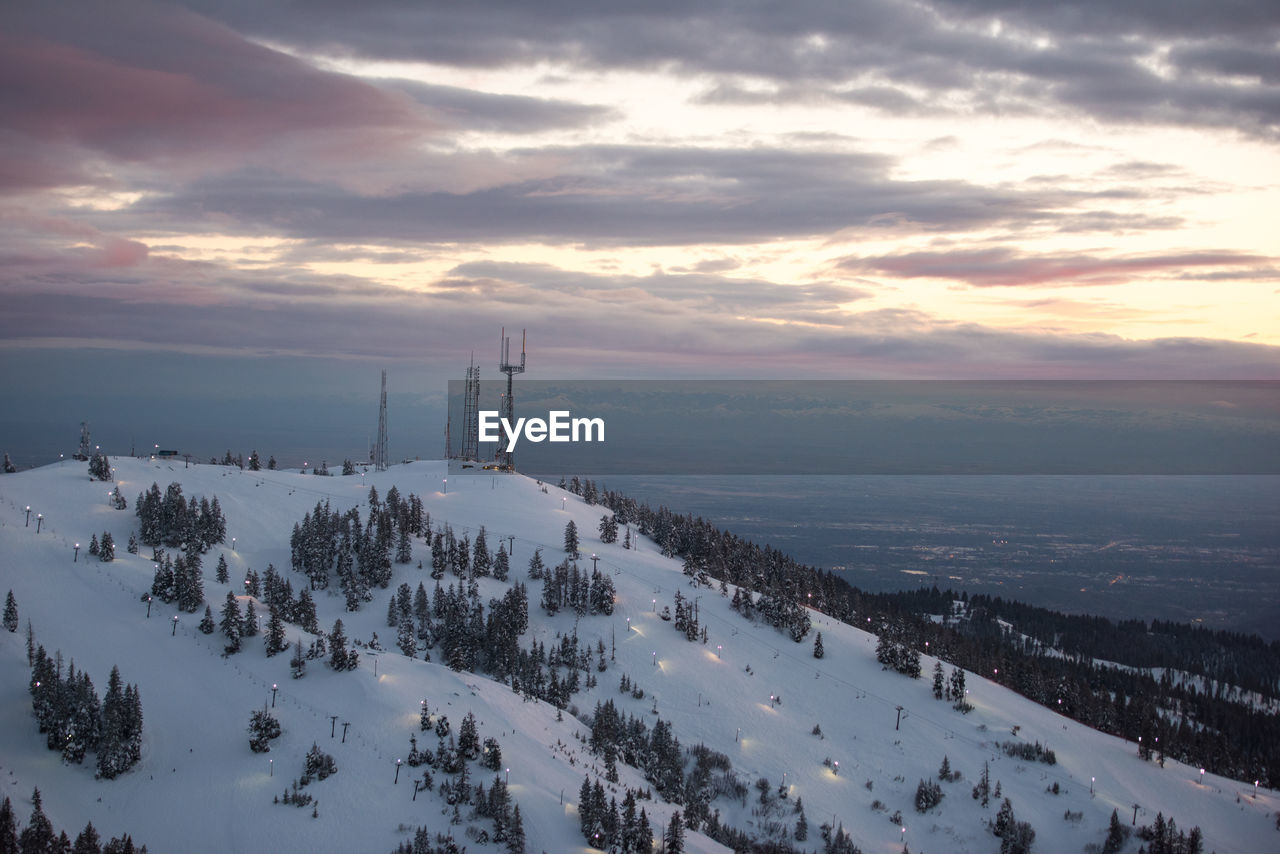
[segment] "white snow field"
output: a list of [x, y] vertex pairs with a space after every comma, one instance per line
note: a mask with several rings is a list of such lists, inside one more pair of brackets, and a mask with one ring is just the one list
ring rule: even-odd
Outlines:
[[[315, 594], [321, 628], [342, 617], [348, 637], [366, 641], [377, 631], [385, 651], [375, 656], [362, 649], [359, 670], [340, 674], [313, 660], [302, 679], [290, 678], [289, 653], [266, 657], [261, 636], [248, 638], [240, 653], [224, 658], [222, 636], [197, 631], [200, 614], [181, 614], [174, 634], [175, 606], [139, 601], [152, 584], [151, 548], [129, 555], [124, 546], [139, 524], [132, 504], [143, 489], [179, 482], [186, 497], [218, 497], [227, 520], [227, 540], [204, 557], [205, 598], [217, 616], [229, 587], [243, 593], [244, 571], [273, 565], [301, 591], [306, 578], [289, 570], [291, 529], [319, 500], [366, 515], [368, 489], [419, 495], [435, 529], [447, 522], [459, 536], [486, 527], [490, 551], [514, 536], [510, 580], [478, 579], [485, 604], [517, 580], [529, 585], [530, 629], [521, 646], [576, 630], [583, 642], [616, 645], [616, 658], [594, 688], [572, 697], [584, 719], [600, 699], [654, 724], [653, 705], [686, 748], [701, 742], [728, 755], [749, 792], [745, 801], [716, 800], [722, 822], [759, 836], [770, 821], [792, 828], [796, 798], [803, 798], [810, 834], [796, 849], [822, 850], [819, 826], [835, 820], [864, 852], [997, 852], [1000, 842], [987, 828], [1000, 802], [983, 809], [969, 794], [986, 760], [1019, 819], [1034, 825], [1037, 852], [1081, 852], [1103, 841], [1113, 808], [1125, 823], [1152, 823], [1160, 810], [1183, 830], [1202, 828], [1206, 851], [1234, 854], [1280, 851], [1276, 792], [1209, 775], [1175, 762], [1143, 762], [1133, 744], [1087, 729], [971, 673], [966, 676], [974, 711], [965, 715], [932, 698], [929, 656], [917, 681], [880, 668], [873, 635], [813, 613], [814, 631], [822, 631], [826, 657], [812, 658], [812, 634], [802, 642], [735, 614], [717, 587], [698, 588], [646, 538], [637, 551], [600, 543], [596, 529], [604, 509], [520, 475], [450, 476], [443, 462], [409, 463], [359, 476], [328, 476], [112, 457], [127, 510], [115, 510], [106, 499], [112, 484], [90, 481], [85, 463], [68, 461], [0, 478], [0, 596], [12, 588], [21, 619], [17, 633], [0, 632], [0, 795], [11, 798], [20, 824], [30, 815], [32, 788], [39, 787], [54, 827], [74, 837], [91, 820], [104, 839], [127, 832], [152, 852], [391, 852], [420, 825], [452, 834], [469, 852], [506, 851], [502, 844], [467, 838], [466, 825], [491, 826], [481, 818], [450, 828], [451, 808], [432, 790], [413, 799], [412, 769], [394, 767], [408, 752], [422, 698], [456, 728], [468, 710], [476, 714], [481, 738], [497, 738], [531, 852], [586, 851], [575, 809], [584, 772], [603, 776], [604, 766], [581, 742], [589, 727], [547, 704], [525, 701], [502, 683], [440, 665], [402, 656], [386, 623], [387, 599], [402, 581], [432, 589], [429, 549], [415, 539], [412, 564], [394, 564], [395, 579], [354, 614], [335, 589]], [[116, 780], [95, 780], [92, 753], [82, 765], [69, 765], [47, 748], [33, 718], [25, 644], [28, 619], [39, 643], [88, 672], [102, 697], [112, 664], [140, 690], [144, 716], [143, 761]], [[542, 583], [527, 581], [528, 559], [539, 546], [548, 567], [563, 559], [563, 528], [575, 519], [588, 572], [593, 551], [617, 587], [612, 616], [546, 615], [538, 606]], [[338, 773], [305, 789], [319, 801], [317, 811], [271, 803], [301, 771], [313, 741], [336, 758]], [[677, 590], [697, 598], [708, 642], [688, 642], [658, 615]], [[246, 730], [251, 712], [271, 702], [273, 682], [283, 734], [264, 755], [250, 752]], [[925, 815], [913, 809], [917, 783], [935, 778], [944, 754], [963, 779], [941, 783], [945, 798]], [[1052, 766], [1009, 759], [998, 744], [1016, 739], [1048, 745], [1059, 761]], [[107, 564], [87, 554], [87, 541], [105, 530], [116, 540], [116, 560]], [[789, 797], [762, 811], [755, 781], [787, 786]], [[657, 836], [677, 806], [641, 800]], [[685, 835], [689, 851], [725, 850], [699, 833]], [[647, 693], [640, 701], [617, 690], [624, 673]], [[647, 787], [639, 771], [620, 765], [621, 785]], [[219, 553], [230, 562], [229, 585], [213, 581]], [[473, 763], [470, 780], [490, 784], [493, 775]]]

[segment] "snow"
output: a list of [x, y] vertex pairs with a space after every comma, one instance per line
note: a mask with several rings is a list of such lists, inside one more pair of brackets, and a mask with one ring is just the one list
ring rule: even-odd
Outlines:
[[[247, 639], [243, 652], [225, 659], [220, 636], [198, 633], [199, 614], [181, 614], [173, 636], [174, 606], [139, 602], [153, 581], [149, 547], [132, 556], [123, 547], [137, 524], [132, 502], [153, 483], [181, 482], [185, 496], [217, 496], [227, 519], [228, 542], [204, 557], [205, 595], [216, 615], [228, 589], [242, 586], [245, 571], [273, 564], [300, 589], [300, 579], [288, 570], [291, 527], [320, 500], [365, 511], [368, 488], [421, 496], [434, 528], [448, 522], [457, 534], [487, 530], [491, 552], [514, 536], [511, 580], [529, 583], [530, 637], [548, 641], [575, 628], [572, 611], [548, 618], [537, 605], [542, 584], [526, 580], [527, 561], [538, 546], [548, 567], [561, 560], [564, 525], [576, 521], [586, 568], [594, 551], [619, 595], [613, 616], [584, 616], [575, 622], [584, 643], [616, 641], [616, 657], [595, 688], [572, 698], [583, 718], [603, 699], [653, 725], [653, 703], [686, 748], [700, 742], [728, 755], [749, 792], [746, 802], [716, 801], [723, 822], [748, 831], [769, 820], [794, 823], [791, 805], [802, 796], [811, 834], [796, 847], [821, 850], [819, 825], [836, 820], [865, 852], [900, 851], [904, 837], [913, 852], [994, 852], [1000, 843], [985, 827], [999, 804], [982, 809], [969, 793], [986, 760], [1019, 819], [1036, 827], [1038, 851], [1071, 851], [1102, 841], [1113, 807], [1128, 825], [1137, 802], [1139, 823], [1151, 823], [1159, 809], [1185, 830], [1200, 825], [1208, 852], [1256, 852], [1276, 848], [1276, 793], [1207, 774], [1172, 761], [1163, 768], [1137, 758], [1136, 746], [1083, 727], [971, 673], [965, 675], [974, 711], [964, 716], [931, 696], [932, 658], [922, 657], [923, 678], [914, 681], [879, 667], [873, 635], [813, 613], [827, 655], [812, 659], [812, 634], [801, 643], [737, 615], [717, 588], [692, 588], [678, 561], [663, 558], [647, 539], [634, 551], [600, 543], [596, 531], [603, 509], [517, 474], [449, 474], [443, 462], [417, 462], [344, 478], [113, 457], [127, 511], [107, 504], [109, 484], [89, 481], [86, 464], [69, 461], [0, 478], [0, 593], [13, 588], [22, 624], [16, 635], [0, 631], [0, 788], [24, 823], [35, 786], [55, 827], [74, 836], [90, 819], [105, 838], [127, 832], [154, 852], [323, 851], [389, 852], [418, 825], [452, 833], [470, 851], [501, 851], [448, 826], [449, 807], [433, 792], [413, 796], [413, 768], [394, 769], [416, 732], [421, 699], [456, 728], [469, 710], [478, 718], [480, 736], [499, 740], [513, 798], [520, 806], [530, 852], [585, 851], [574, 803], [586, 769], [604, 770], [579, 741], [588, 727], [487, 678], [400, 656], [385, 620], [387, 598], [401, 582], [434, 584], [417, 562], [430, 554], [417, 539], [412, 565], [396, 565], [393, 583], [355, 614], [344, 611], [341, 596], [315, 595], [322, 628], [342, 617], [348, 637], [367, 641], [375, 630], [387, 651], [375, 656], [362, 648], [359, 670], [340, 674], [312, 660], [303, 679], [290, 679], [287, 653], [266, 659], [260, 636]], [[145, 748], [141, 764], [114, 781], [95, 781], [91, 763], [71, 767], [46, 748], [31, 713], [24, 631], [29, 618], [39, 642], [89, 672], [101, 696], [112, 664], [141, 689]], [[271, 801], [301, 772], [304, 754], [314, 741], [337, 759], [338, 774], [308, 787], [320, 815]], [[689, 643], [658, 615], [677, 590], [698, 600], [709, 643]], [[275, 712], [285, 732], [266, 755], [249, 751], [246, 729], [251, 711], [271, 703], [271, 684], [279, 684]], [[946, 797], [925, 816], [912, 807], [919, 779], [934, 779], [944, 754], [964, 779], [941, 784]], [[1051, 747], [1059, 764], [1049, 766], [1008, 758], [997, 744], [1014, 738]], [[784, 778], [790, 794], [784, 808], [762, 816], [754, 781], [766, 776], [775, 792]], [[116, 541], [116, 561], [107, 564], [87, 555], [87, 540], [106, 529]], [[642, 802], [657, 833], [677, 807], [656, 800]], [[640, 701], [616, 690], [624, 672], [646, 692]], [[509, 583], [480, 579], [482, 601], [501, 595]], [[689, 833], [688, 851], [725, 850], [699, 834]], [[638, 771], [620, 764], [621, 786], [647, 787]], [[219, 552], [229, 560], [229, 585], [212, 580]], [[472, 767], [472, 785], [493, 779], [477, 765]], [[1063, 820], [1067, 810], [1084, 813], [1078, 823]], [[822, 763], [839, 761], [839, 775]], [[887, 820], [898, 809], [903, 825]]]

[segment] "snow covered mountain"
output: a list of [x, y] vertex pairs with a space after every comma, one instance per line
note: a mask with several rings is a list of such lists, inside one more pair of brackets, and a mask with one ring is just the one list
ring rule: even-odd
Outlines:
[[[496, 741], [502, 760], [463, 760], [471, 789], [501, 780], [521, 815], [526, 851], [589, 851], [578, 811], [584, 776], [621, 805], [628, 789], [654, 793], [641, 801], [657, 845], [681, 803], [668, 803], [645, 770], [617, 760], [617, 782], [608, 780], [609, 750], [590, 750], [592, 712], [605, 701], [652, 732], [662, 720], [685, 749], [705, 744], [710, 779], [689, 782], [696, 762], [687, 756], [681, 788], [719, 794], [706, 806], [718, 825], [745, 833], [758, 843], [821, 851], [833, 824], [864, 852], [996, 852], [1002, 847], [991, 828], [1006, 797], [1017, 820], [1035, 829], [1034, 851], [1067, 853], [1104, 845], [1114, 810], [1125, 827], [1154, 824], [1157, 814], [1203, 832], [1205, 852], [1260, 852], [1280, 849], [1276, 794], [1182, 765], [1141, 760], [1134, 745], [1080, 726], [970, 672], [964, 676], [972, 711], [966, 714], [932, 696], [933, 658], [922, 656], [923, 678], [910, 679], [877, 663], [875, 635], [811, 612], [811, 632], [801, 641], [731, 609], [734, 589], [696, 584], [649, 540], [629, 532], [635, 548], [599, 539], [602, 508], [518, 474], [450, 476], [443, 462], [411, 463], [357, 476], [336, 477], [113, 457], [115, 482], [129, 507], [118, 510], [108, 482], [91, 480], [84, 462], [69, 461], [0, 478], [0, 595], [11, 589], [18, 609], [18, 631], [0, 633], [0, 797], [9, 797], [20, 826], [27, 820], [35, 787], [54, 827], [74, 837], [90, 821], [104, 838], [128, 833], [152, 852], [393, 852], [423, 826], [474, 852], [508, 851], [510, 826], [495, 841], [495, 820], [458, 796], [457, 774], [434, 765], [408, 766], [411, 736], [424, 753], [460, 736], [464, 717], [473, 715], [479, 739]], [[328, 632], [339, 618], [359, 657], [355, 670], [339, 672], [316, 657], [293, 679], [289, 652], [266, 656], [264, 634], [244, 638], [241, 651], [226, 656], [227, 637], [199, 630], [203, 605], [192, 614], [160, 600], [145, 602], [156, 576], [150, 545], [131, 555], [124, 545], [141, 531], [134, 500], [153, 485], [178, 484], [186, 498], [218, 498], [227, 534], [202, 557], [203, 598], [217, 619], [229, 593], [243, 610], [246, 574], [274, 568], [300, 593], [308, 577], [292, 570], [291, 531], [318, 503], [369, 521], [369, 494], [416, 496], [434, 534], [445, 527], [469, 542], [484, 526], [489, 553], [510, 549], [510, 576], [473, 578], [485, 614], [519, 582], [527, 586], [528, 624], [518, 648], [573, 649], [555, 675], [579, 685], [561, 709], [489, 676], [451, 669], [442, 643], [407, 658], [388, 622], [389, 601], [402, 584], [434, 593], [431, 546], [420, 536], [410, 537], [411, 560], [391, 563], [391, 578], [353, 613], [338, 582], [313, 593], [319, 627]], [[25, 632], [29, 621], [37, 644], [91, 678], [102, 694], [113, 665], [140, 693], [144, 720], [141, 761], [113, 780], [95, 779], [93, 753], [81, 764], [65, 762], [37, 729]], [[613, 583], [612, 613], [541, 608], [543, 582], [528, 577], [535, 551], [549, 569], [565, 559], [565, 527], [572, 520], [579, 535], [583, 578], [596, 569]], [[276, 802], [302, 774], [312, 744], [333, 757], [338, 771], [301, 789], [313, 799], [303, 809]], [[282, 731], [264, 754], [249, 749], [249, 716], [266, 705]], [[677, 607], [677, 595], [696, 609], [700, 629], [691, 641], [663, 613]], [[1008, 741], [1052, 750], [1055, 765], [1007, 755]], [[692, 828], [683, 836], [686, 851], [726, 850]], [[88, 554], [88, 543], [106, 533], [115, 541], [114, 561]], [[942, 799], [922, 812], [916, 808], [922, 781], [935, 782]], [[445, 739], [420, 727], [423, 700], [434, 723], [451, 722]], [[309, 648], [317, 636], [288, 624], [286, 640]], [[986, 766], [992, 793], [986, 806], [972, 795]], [[446, 571], [439, 585], [464, 591], [470, 581]], [[253, 602], [265, 628], [269, 611], [261, 590]], [[219, 557], [227, 563], [228, 581], [216, 581]], [[944, 758], [957, 779], [938, 780]], [[1137, 851], [1142, 842], [1134, 835], [1120, 850]], [[812, 654], [820, 631], [824, 655]]]

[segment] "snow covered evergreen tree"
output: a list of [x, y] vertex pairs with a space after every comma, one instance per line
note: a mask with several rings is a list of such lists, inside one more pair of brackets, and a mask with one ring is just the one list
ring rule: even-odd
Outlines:
[[600, 538], [602, 543], [610, 544], [616, 542], [617, 538], [617, 522], [615, 518], [612, 514], [606, 514], [601, 517], [599, 525]]
[[295, 645], [295, 652], [290, 661], [291, 672], [292, 678], [300, 678], [305, 674], [306, 660], [301, 639], [298, 639]]
[[564, 550], [571, 559], [576, 559], [580, 558], [578, 533], [575, 522], [571, 519], [567, 524], [564, 531]]
[[135, 686], [123, 684], [117, 667], [113, 667], [109, 678], [107, 692], [103, 699], [96, 777], [112, 779], [130, 768], [141, 758], [142, 718], [140, 697]]
[[18, 609], [13, 591], [10, 589], [7, 594], [3, 612], [3, 627], [11, 633], [15, 633], [19, 623]]
[[816, 659], [822, 659], [825, 654], [821, 632], [816, 632], [812, 656]]
[[243, 625], [240, 610], [234, 593], [228, 590], [221, 615], [220, 628], [227, 640], [226, 653], [231, 654], [239, 651], [241, 647]]
[[286, 638], [286, 633], [283, 620], [275, 607], [269, 607], [268, 627], [264, 639], [265, 649], [267, 657], [271, 657], [287, 649], [288, 645]]
[[359, 656], [356, 650], [347, 650], [347, 641], [344, 631], [344, 627], [341, 619], [337, 619], [329, 636], [330, 657], [329, 664], [334, 670], [353, 670], [357, 668]]
[[492, 568], [492, 559], [487, 546], [486, 528], [482, 525], [477, 534], [472, 549], [472, 569], [476, 577], [490, 576]]
[[509, 574], [509, 557], [506, 551], [505, 544], [500, 542], [498, 551], [494, 559], [492, 571], [492, 575], [496, 580], [505, 582], [508, 578]]
[[18, 846], [13, 850], [22, 854], [44, 854], [44, 852], [53, 852], [57, 850], [57, 835], [50, 821], [43, 812], [41, 795], [39, 789], [35, 788], [32, 794], [32, 813], [27, 825], [18, 836]]
[[666, 854], [683, 854], [684, 846], [684, 828], [680, 811], [676, 809], [673, 813], [663, 838]]
[[281, 736], [281, 728], [278, 720], [264, 709], [253, 711], [248, 729], [250, 749], [256, 753], [270, 752], [270, 740]]
[[253, 598], [249, 598], [247, 602], [241, 630], [242, 637], [252, 637], [258, 635], [258, 620], [254, 600]]
[[108, 458], [99, 451], [91, 455], [88, 469], [91, 479], [102, 481], [110, 481], [113, 479], [110, 465]]

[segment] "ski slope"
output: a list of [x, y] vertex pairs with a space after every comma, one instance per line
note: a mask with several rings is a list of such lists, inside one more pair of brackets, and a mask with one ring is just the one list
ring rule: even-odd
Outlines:
[[[588, 851], [577, 828], [576, 802], [584, 774], [605, 773], [581, 741], [590, 728], [489, 678], [402, 656], [386, 623], [387, 599], [402, 581], [432, 589], [429, 549], [415, 539], [412, 564], [394, 564], [395, 578], [357, 613], [347, 613], [337, 588], [315, 594], [321, 627], [341, 617], [348, 637], [366, 642], [377, 632], [385, 652], [362, 650], [358, 671], [339, 674], [312, 660], [303, 679], [290, 678], [288, 653], [266, 658], [259, 634], [238, 655], [222, 656], [223, 638], [196, 630], [201, 614], [177, 614], [174, 605], [141, 602], [154, 577], [149, 546], [130, 556], [124, 546], [137, 525], [132, 502], [153, 483], [180, 482], [186, 496], [218, 496], [227, 522], [227, 542], [204, 556], [205, 599], [217, 614], [229, 588], [243, 594], [244, 572], [272, 564], [300, 590], [306, 579], [289, 571], [291, 528], [320, 500], [367, 515], [367, 491], [417, 493], [435, 529], [447, 522], [459, 536], [485, 526], [492, 553], [500, 540], [513, 544], [510, 580], [479, 579], [481, 601], [500, 596], [517, 579], [529, 585], [530, 628], [521, 645], [575, 631], [584, 642], [615, 650], [596, 687], [571, 700], [584, 719], [600, 700], [654, 723], [654, 706], [686, 748], [701, 742], [727, 755], [748, 791], [746, 802], [716, 800], [722, 822], [759, 836], [766, 825], [793, 827], [795, 800], [802, 797], [810, 833], [797, 849], [821, 850], [820, 824], [841, 823], [864, 852], [988, 852], [1000, 850], [988, 828], [1000, 801], [984, 809], [969, 795], [985, 760], [1017, 815], [1037, 830], [1036, 852], [1080, 851], [1104, 839], [1112, 810], [1143, 825], [1161, 811], [1185, 830], [1201, 826], [1207, 851], [1235, 854], [1280, 850], [1276, 793], [1207, 774], [1175, 762], [1142, 762], [1133, 744], [1082, 727], [972, 673], [966, 674], [973, 711], [965, 716], [931, 697], [932, 658], [922, 657], [924, 678], [913, 680], [880, 668], [873, 634], [812, 614], [827, 654], [812, 658], [812, 634], [801, 643], [735, 613], [718, 587], [698, 588], [646, 538], [635, 551], [598, 541], [601, 508], [520, 475], [449, 475], [443, 462], [417, 462], [346, 478], [123, 458], [111, 458], [128, 510], [116, 511], [106, 501], [111, 484], [89, 481], [86, 464], [72, 460], [0, 478], [0, 594], [13, 589], [22, 623], [17, 633], [0, 632], [0, 789], [25, 824], [35, 786], [55, 827], [73, 837], [91, 820], [104, 839], [127, 832], [155, 854], [167, 852], [390, 852], [419, 825], [454, 835], [470, 852], [506, 850], [466, 837], [466, 825], [449, 827], [450, 808], [432, 791], [413, 797], [412, 770], [394, 765], [407, 754], [422, 700], [457, 727], [468, 710], [478, 718], [480, 736], [498, 739], [512, 798], [520, 805], [529, 852]], [[92, 753], [83, 766], [65, 765], [37, 731], [31, 708], [24, 630], [29, 619], [38, 642], [90, 674], [101, 697], [113, 663], [142, 693], [145, 737], [142, 762], [115, 781], [94, 780]], [[613, 615], [576, 617], [570, 610], [549, 618], [537, 607], [542, 583], [527, 580], [527, 562], [537, 547], [549, 567], [563, 559], [563, 530], [574, 519], [588, 572], [592, 552], [613, 577], [618, 597]], [[271, 803], [302, 771], [303, 756], [314, 742], [337, 759], [338, 774], [308, 787], [319, 812]], [[689, 642], [659, 616], [677, 590], [697, 602], [709, 642]], [[277, 684], [275, 712], [285, 730], [266, 755], [249, 751], [246, 729], [251, 711], [270, 703]], [[944, 755], [964, 779], [942, 783], [943, 802], [922, 816], [913, 806], [917, 783], [935, 777]], [[1038, 741], [1054, 750], [1059, 764], [1050, 766], [1007, 758], [999, 741]], [[105, 530], [116, 540], [116, 560], [107, 564], [87, 555], [87, 541]], [[678, 806], [642, 800], [656, 836]], [[789, 794], [762, 807], [754, 783], [762, 776]], [[687, 851], [726, 850], [700, 834], [689, 832]], [[639, 771], [620, 764], [621, 786], [647, 787]], [[623, 673], [646, 692], [640, 701], [617, 691]], [[227, 586], [213, 581], [220, 552], [231, 567]], [[473, 764], [471, 782], [489, 785], [493, 775]]]

